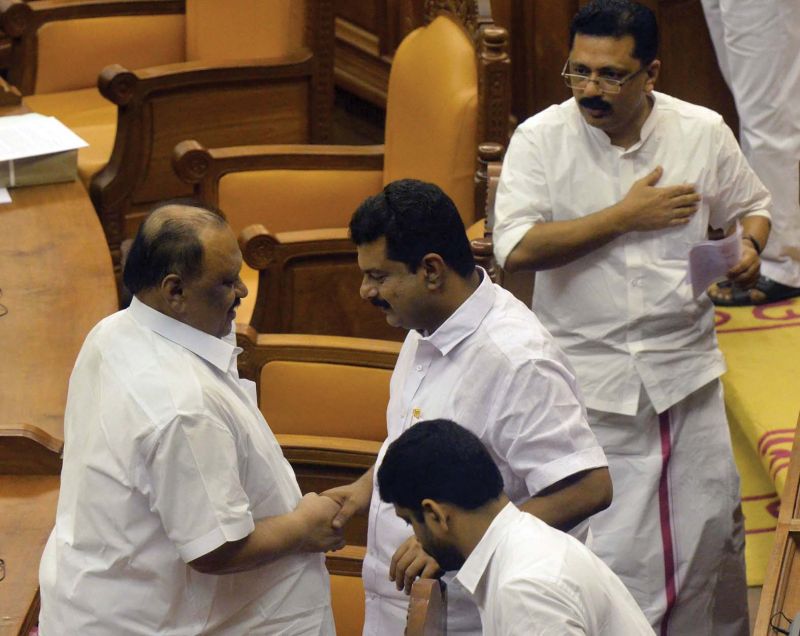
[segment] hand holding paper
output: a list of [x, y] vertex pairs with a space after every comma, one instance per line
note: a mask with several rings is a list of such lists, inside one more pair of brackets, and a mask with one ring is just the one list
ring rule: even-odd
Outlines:
[[714, 241], [710, 240], [700, 242], [692, 247], [689, 254], [689, 278], [695, 298], [699, 297], [712, 283], [725, 278], [728, 271], [736, 265], [742, 258], [742, 250], [741, 246], [742, 234], [741, 225], [737, 223], [736, 231], [723, 239]]

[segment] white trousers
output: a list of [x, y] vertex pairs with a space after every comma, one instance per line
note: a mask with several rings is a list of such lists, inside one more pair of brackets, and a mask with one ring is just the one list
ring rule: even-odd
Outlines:
[[631, 416], [589, 410], [589, 421], [608, 458], [614, 492], [612, 506], [591, 518], [592, 548], [625, 583], [659, 636], [745, 636], [749, 633], [744, 562], [744, 528], [741, 513], [738, 475], [734, 464], [720, 381], [714, 380], [659, 416], [644, 396], [640, 402], [638, 414]]
[[800, 288], [800, 97], [800, 0], [701, 0], [722, 73], [734, 96], [740, 120], [740, 142], [745, 156], [773, 197], [772, 229], [767, 246], [762, 256], [762, 274], [784, 284]]

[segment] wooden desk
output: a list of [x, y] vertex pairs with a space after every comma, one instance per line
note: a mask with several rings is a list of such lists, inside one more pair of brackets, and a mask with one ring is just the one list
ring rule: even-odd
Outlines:
[[0, 315], [0, 345], [0, 556], [6, 563], [6, 577], [0, 584], [0, 636], [27, 634], [38, 613], [38, 563], [54, 521], [59, 486], [60, 454], [63, 444], [63, 418], [69, 375], [86, 334], [103, 317], [117, 310], [117, 296], [110, 256], [99, 221], [84, 189], [78, 182], [12, 189], [13, 204], [0, 205]]
[[85, 336], [99, 320], [117, 310], [117, 297], [110, 256], [101, 227], [89, 198], [81, 184], [72, 183], [11, 189], [13, 204], [0, 205], [0, 303], [8, 310], [0, 319], [0, 429], [14, 429], [25, 435], [33, 425], [55, 439], [63, 441], [63, 416], [69, 375]]

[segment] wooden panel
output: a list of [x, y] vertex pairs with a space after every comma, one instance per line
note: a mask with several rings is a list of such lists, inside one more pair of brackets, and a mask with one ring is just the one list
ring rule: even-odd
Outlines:
[[38, 617], [39, 600], [38, 587], [38, 566], [44, 546], [54, 523], [58, 494], [59, 480], [58, 476], [42, 476], [0, 475], [0, 535], [2, 539], [0, 556], [5, 562], [6, 577], [0, 584], [0, 634], [12, 636], [19, 634], [27, 635]]
[[[587, 4], [589, 0], [563, 0], [559, 2], [544, 0], [492, 0], [493, 15], [498, 24], [510, 31], [511, 49], [513, 113], [520, 122], [540, 110], [569, 98], [570, 93], [559, 75], [568, 54], [569, 24], [579, 6]], [[657, 14], [661, 43], [659, 57], [662, 61], [662, 71], [656, 88], [660, 91], [719, 112], [734, 131], [738, 132], [738, 120], [733, 99], [721, 76], [705, 21], [700, 0], [642, 0]]]

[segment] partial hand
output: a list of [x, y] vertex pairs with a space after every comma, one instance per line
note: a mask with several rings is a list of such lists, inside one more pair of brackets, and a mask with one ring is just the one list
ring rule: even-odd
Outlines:
[[727, 277], [737, 286], [744, 289], [749, 289], [755, 285], [759, 277], [761, 260], [751, 241], [747, 239], [742, 239], [742, 256], [740, 261], [727, 273]]
[[624, 232], [637, 231], [650, 231], [688, 224], [699, 208], [700, 195], [696, 191], [694, 186], [689, 184], [661, 187], [654, 187], [663, 174], [663, 168], [659, 166], [650, 173], [633, 184], [625, 197], [620, 203], [622, 228]]
[[438, 563], [434, 558], [425, 552], [414, 535], [403, 543], [396, 551], [391, 560], [389, 575], [390, 580], [394, 581], [398, 590], [404, 590], [406, 594], [410, 594], [412, 585], [416, 578], [437, 578], [443, 572]]
[[325, 496], [330, 498], [339, 504], [340, 508], [332, 521], [332, 526], [337, 529], [341, 529], [350, 519], [354, 515], [360, 512], [364, 512], [368, 510], [372, 493], [372, 480], [370, 474], [368, 480], [366, 475], [358, 480], [350, 484], [330, 489], [322, 493]]
[[345, 543], [342, 530], [333, 527], [331, 522], [340, 509], [339, 504], [329, 497], [319, 495], [315, 493], [308, 493], [300, 501], [294, 512], [304, 527], [303, 540], [299, 550], [310, 552], [325, 552], [331, 550], [336, 550], [344, 547]]

